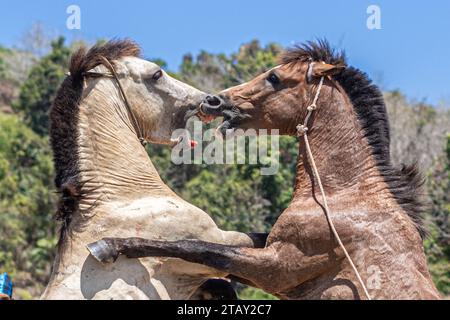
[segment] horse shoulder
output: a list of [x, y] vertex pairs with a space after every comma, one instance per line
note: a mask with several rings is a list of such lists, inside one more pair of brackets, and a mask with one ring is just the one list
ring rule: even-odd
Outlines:
[[[336, 241], [330, 241], [333, 237], [330, 227], [325, 215], [322, 210], [299, 208], [295, 204], [290, 206], [282, 213], [273, 227], [268, 239], [268, 246], [272, 243], [287, 243], [295, 245], [301, 251], [306, 255], [321, 254], [334, 250], [337, 246]], [[333, 221], [340, 235], [344, 242], [351, 241], [351, 237], [353, 233], [351, 226], [343, 215], [336, 214]]]

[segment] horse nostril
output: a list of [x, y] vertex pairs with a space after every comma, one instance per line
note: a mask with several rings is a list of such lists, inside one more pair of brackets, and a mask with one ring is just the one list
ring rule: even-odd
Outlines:
[[204, 98], [203, 102], [200, 106], [200, 109], [204, 114], [216, 116], [220, 116], [222, 111], [225, 106], [224, 102], [220, 97], [212, 95], [209, 95]]
[[216, 96], [208, 95], [205, 99], [207, 103], [211, 106], [219, 106], [221, 104], [221, 100]]

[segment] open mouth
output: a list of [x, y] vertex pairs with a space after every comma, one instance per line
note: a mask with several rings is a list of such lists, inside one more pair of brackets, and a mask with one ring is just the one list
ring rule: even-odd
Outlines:
[[204, 123], [208, 123], [212, 122], [215, 118], [219, 117], [221, 115], [216, 115], [208, 114], [204, 111], [203, 107], [203, 103], [195, 109], [191, 109], [187, 111], [184, 118], [185, 122], [187, 122], [189, 118], [193, 117], [197, 117], [198, 118]]
[[231, 119], [226, 119], [224, 116], [224, 119], [217, 129], [216, 130], [216, 135], [220, 135], [223, 137], [229, 136], [233, 134], [236, 129], [238, 124], [236, 123]]
[[202, 122], [206, 123], [210, 123], [215, 119], [219, 117], [223, 117], [223, 121], [216, 130], [216, 134], [225, 137], [230, 135], [234, 133], [235, 129], [239, 128], [243, 121], [251, 117], [250, 115], [243, 112], [241, 110], [238, 106], [231, 105], [227, 105], [221, 100], [211, 105], [211, 100], [205, 99], [199, 106], [196, 110], [191, 111], [186, 115], [190, 117], [194, 116], [198, 117]]
[[201, 105], [196, 115], [203, 123], [209, 123], [213, 121], [218, 116], [210, 115], [207, 114], [202, 110]]
[[222, 114], [223, 118], [223, 121], [220, 126], [216, 129], [216, 133], [220, 133], [223, 137], [233, 135], [235, 130], [241, 126], [243, 122], [251, 117], [249, 114], [243, 113], [238, 107], [234, 106], [229, 109], [223, 110]]

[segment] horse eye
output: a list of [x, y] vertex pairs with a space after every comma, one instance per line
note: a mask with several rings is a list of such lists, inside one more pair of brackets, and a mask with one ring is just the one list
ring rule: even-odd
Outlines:
[[271, 73], [267, 78], [267, 81], [273, 85], [278, 85], [280, 83], [280, 79], [278, 77], [275, 73]]
[[153, 74], [152, 79], [155, 81], [161, 78], [163, 74], [161, 70], [159, 70]]

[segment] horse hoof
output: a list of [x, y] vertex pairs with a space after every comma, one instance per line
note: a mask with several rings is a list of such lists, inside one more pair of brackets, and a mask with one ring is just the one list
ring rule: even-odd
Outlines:
[[97, 260], [100, 262], [105, 263], [110, 263], [115, 262], [119, 254], [116, 250], [113, 245], [104, 240], [100, 240], [98, 241], [87, 245], [87, 248], [92, 256]]

